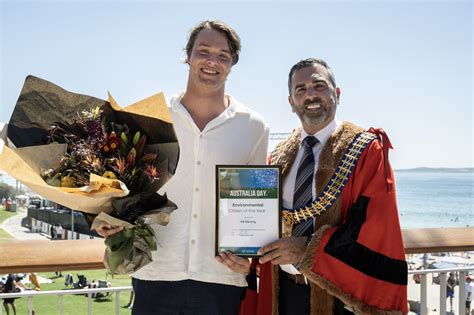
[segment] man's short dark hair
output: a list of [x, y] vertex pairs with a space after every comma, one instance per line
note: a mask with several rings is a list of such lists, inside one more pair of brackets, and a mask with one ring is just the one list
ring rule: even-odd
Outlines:
[[291, 93], [292, 77], [295, 71], [308, 67], [311, 67], [317, 64], [322, 66], [326, 68], [328, 72], [330, 81], [333, 85], [335, 87], [336, 87], [336, 83], [334, 74], [331, 69], [325, 61], [321, 59], [312, 58], [308, 58], [303, 60], [302, 60], [295, 64], [291, 69], [289, 73], [288, 82], [289, 93], [291, 96]]
[[190, 58], [193, 47], [196, 40], [197, 36], [201, 30], [206, 29], [212, 29], [220, 32], [225, 35], [228, 41], [231, 55], [232, 57], [232, 66], [238, 63], [241, 47], [241, 42], [240, 38], [235, 30], [224, 22], [215, 20], [206, 20], [201, 22], [190, 31], [189, 37], [185, 48], [186, 54], [186, 63], [188, 63]]

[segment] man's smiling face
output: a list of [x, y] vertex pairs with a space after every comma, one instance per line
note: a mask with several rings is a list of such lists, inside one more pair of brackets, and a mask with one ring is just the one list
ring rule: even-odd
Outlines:
[[216, 88], [218, 89], [223, 87], [232, 67], [232, 58], [227, 37], [222, 33], [213, 29], [205, 28], [198, 33], [188, 62], [190, 67], [189, 72], [189, 80], [191, 80], [194, 85], [204, 88]]
[[291, 85], [291, 93], [289, 97], [289, 102], [293, 112], [297, 114], [306, 132], [313, 134], [327, 126], [335, 117], [340, 91], [340, 90], [331, 83], [327, 69], [323, 65], [315, 64], [298, 70], [293, 73]]

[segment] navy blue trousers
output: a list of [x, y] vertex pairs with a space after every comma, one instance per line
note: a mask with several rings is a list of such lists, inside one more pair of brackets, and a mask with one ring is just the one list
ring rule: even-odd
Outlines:
[[[284, 271], [280, 269], [279, 274], [279, 295], [278, 299], [279, 305], [279, 315], [310, 315], [310, 308], [311, 289], [309, 285], [295, 283], [294, 281], [286, 276]], [[336, 298], [334, 298], [334, 306], [332, 315], [353, 315], [353, 313], [344, 308], [344, 304]]]
[[132, 312], [132, 315], [206, 315], [238, 315], [239, 313], [241, 299], [245, 288], [235, 286], [189, 280], [177, 281], [146, 281], [133, 278], [132, 284], [135, 294], [135, 299]]
[[286, 273], [280, 269], [279, 272], [279, 294], [278, 298], [279, 312], [280, 315], [310, 315], [310, 304], [311, 286], [304, 284], [298, 284], [284, 274]]

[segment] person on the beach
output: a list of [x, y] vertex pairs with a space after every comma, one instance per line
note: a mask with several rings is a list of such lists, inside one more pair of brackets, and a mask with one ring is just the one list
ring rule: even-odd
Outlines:
[[472, 280], [468, 275], [466, 278], [465, 293], [466, 291], [466, 305], [465, 303], [466, 309], [466, 315], [470, 315], [471, 304], [473, 292], [473, 287], [471, 281]]
[[449, 297], [450, 305], [450, 309], [451, 313], [453, 309], [452, 303], [453, 305], [454, 292], [454, 288], [456, 285], [456, 281], [454, 277], [454, 273], [452, 272], [450, 272], [447, 280], [447, 284], [446, 293], [448, 299]]
[[[215, 257], [215, 165], [220, 164], [249, 165], [266, 163], [269, 129], [261, 117], [225, 92], [225, 85], [232, 68], [239, 61], [240, 39], [234, 29], [221, 21], [204, 21], [192, 29], [186, 47], [186, 63], [189, 67], [187, 86], [185, 91], [171, 98], [170, 111], [180, 146], [180, 159], [175, 175], [163, 188], [169, 199], [177, 204], [178, 210], [172, 214], [170, 223], [166, 226], [153, 225], [159, 247], [153, 254], [153, 261], [134, 274], [132, 282], [135, 294], [132, 315], [147, 314], [238, 314], [242, 294], [247, 285], [246, 278], [250, 265], [249, 260], [226, 252]], [[96, 231], [106, 237], [116, 232], [121, 228], [109, 230], [105, 227]]]
[[260, 288], [255, 306], [255, 314], [303, 315], [308, 314], [343, 314], [350, 313], [345, 306], [356, 313], [377, 313], [392, 314], [407, 313], [407, 269], [396, 202], [393, 172], [388, 160], [388, 150], [392, 147], [383, 129], [371, 129], [367, 131], [351, 122], [341, 122], [335, 117], [341, 91], [336, 84], [333, 72], [324, 60], [310, 58], [299, 62], [292, 67], [288, 79], [289, 95], [288, 99], [292, 110], [299, 118], [302, 124], [288, 138], [276, 146], [270, 156], [271, 164], [282, 165], [283, 208], [290, 210], [282, 215], [289, 221], [283, 227], [284, 237], [265, 246], [260, 249]]

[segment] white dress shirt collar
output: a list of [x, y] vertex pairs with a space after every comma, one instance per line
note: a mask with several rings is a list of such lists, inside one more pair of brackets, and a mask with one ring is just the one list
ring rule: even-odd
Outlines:
[[[226, 120], [235, 116], [236, 112], [247, 112], [246, 108], [237, 101], [230, 95], [224, 95], [229, 101], [229, 105], [221, 114], [210, 121], [206, 126], [203, 131], [213, 128], [222, 123]], [[195, 124], [191, 116], [185, 106], [181, 102], [185, 91], [181, 91], [170, 98], [170, 106], [179, 113], [183, 115], [188, 121], [190, 123], [195, 126]]]
[[[341, 121], [339, 121], [336, 116], [328, 125], [311, 136], [315, 136], [320, 143], [321, 147], [323, 147], [332, 134], [337, 128], [340, 124], [341, 126]], [[309, 134], [302, 128], [301, 138], [300, 141], [300, 145], [302, 144], [301, 143]]]

